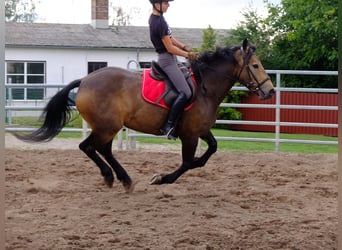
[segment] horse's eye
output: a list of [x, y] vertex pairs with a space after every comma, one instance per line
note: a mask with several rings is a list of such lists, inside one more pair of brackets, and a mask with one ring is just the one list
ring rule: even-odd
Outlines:
[[253, 63], [253, 68], [256, 69], [260, 68], [259, 67], [259, 66], [256, 62], [254, 65]]

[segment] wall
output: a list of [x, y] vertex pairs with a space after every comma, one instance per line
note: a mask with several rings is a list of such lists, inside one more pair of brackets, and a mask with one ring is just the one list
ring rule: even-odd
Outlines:
[[46, 61], [46, 69], [47, 77], [46, 82], [53, 84], [68, 83], [87, 74], [87, 63], [91, 61], [101, 61], [108, 62], [108, 66], [116, 66], [126, 68], [128, 60], [133, 60], [148, 61], [155, 60], [157, 57], [154, 51], [139, 51], [131, 49], [132, 50], [111, 50], [89, 49], [90, 50], [82, 49], [60, 49], [14, 48], [6, 48], [5, 56], [5, 60], [35, 61]]
[[[66, 84], [72, 81], [83, 77], [87, 75], [88, 66], [88, 62], [107, 62], [109, 66], [115, 66], [125, 68], [130, 60], [141, 61], [149, 61], [156, 60], [157, 56], [153, 50], [141, 51], [134, 49], [125, 50], [105, 49], [75, 49], [41, 48], [6, 48], [5, 53], [5, 60], [28, 61], [46, 61], [46, 84]], [[18, 106], [40, 106], [45, 101], [21, 101], [13, 100], [11, 105]], [[11, 111], [12, 116], [28, 115], [28, 111]], [[46, 94], [48, 98], [56, 93], [56, 88], [48, 88]], [[29, 112], [30, 115], [36, 116], [39, 112]], [[132, 67], [136, 67], [133, 63]]]
[[[281, 109], [280, 114], [280, 121], [285, 122], [321, 123], [333, 124], [337, 124], [338, 120], [338, 110], [313, 110]], [[316, 93], [281, 92], [281, 105], [304, 105], [327, 106], [337, 106], [338, 100], [338, 94]], [[275, 121], [275, 109], [249, 108], [240, 108], [238, 109], [242, 114], [242, 120], [263, 121]], [[338, 128], [325, 128], [303, 127], [281, 126], [281, 133], [319, 134], [331, 136], [337, 136], [338, 132]], [[254, 131], [274, 132], [275, 130], [274, 126], [256, 125], [232, 125], [231, 129], [239, 130]], [[275, 99], [264, 101], [260, 101], [256, 95], [250, 95], [243, 99], [241, 103], [252, 104], [275, 104]]]

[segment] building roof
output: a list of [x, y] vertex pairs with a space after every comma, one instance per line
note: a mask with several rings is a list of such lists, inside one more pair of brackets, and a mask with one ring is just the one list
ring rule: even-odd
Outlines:
[[[114, 49], [112, 48], [123, 49], [133, 48], [138, 49], [153, 49], [152, 45], [149, 38], [149, 32], [148, 27], [136, 26], [130, 26], [110, 27], [106, 29], [97, 29], [89, 24], [63, 24], [41, 23], [27, 23], [9, 22], [5, 24], [5, 47], [30, 47], [75, 48]], [[203, 33], [203, 29], [179, 28], [173, 28], [173, 33], [176, 38], [189, 46], [196, 48], [201, 47]], [[221, 41], [224, 37], [228, 35], [228, 30], [215, 30], [217, 34], [217, 42]]]

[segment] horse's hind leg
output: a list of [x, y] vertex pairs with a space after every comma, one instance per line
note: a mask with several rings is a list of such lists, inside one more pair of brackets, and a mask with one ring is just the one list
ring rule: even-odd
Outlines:
[[105, 183], [110, 187], [114, 186], [113, 185], [114, 179], [113, 173], [111, 169], [101, 158], [96, 152], [96, 150], [93, 145], [92, 141], [94, 136], [92, 134], [87, 138], [83, 141], [83, 142], [79, 144], [79, 148], [91, 159], [95, 162], [96, 165], [100, 168], [101, 174], [104, 178]]
[[132, 187], [132, 183], [131, 179], [125, 170], [120, 164], [114, 157], [112, 153], [112, 139], [111, 141], [102, 146], [98, 147], [97, 149], [100, 154], [103, 155], [106, 160], [110, 165], [114, 171], [117, 177], [122, 183], [124, 187], [127, 191], [130, 191]]

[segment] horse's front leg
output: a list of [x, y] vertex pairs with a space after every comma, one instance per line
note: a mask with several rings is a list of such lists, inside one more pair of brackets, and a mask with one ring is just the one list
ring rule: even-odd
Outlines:
[[211, 156], [213, 154], [217, 151], [217, 142], [215, 138], [211, 132], [209, 131], [208, 135], [206, 136], [202, 136], [201, 139], [205, 141], [207, 143], [208, 147], [206, 151], [201, 157], [197, 158], [195, 158], [191, 165], [193, 166], [190, 168], [195, 168], [204, 166], [208, 160]]
[[198, 142], [198, 138], [181, 138], [182, 142], [182, 161], [183, 159], [181, 166], [175, 171], [169, 174], [158, 174], [154, 175], [150, 182], [150, 184], [170, 184], [174, 182], [183, 174], [188, 170], [193, 168], [194, 157], [196, 149]]
[[174, 172], [169, 174], [165, 174], [155, 175], [150, 182], [150, 184], [168, 184], [172, 183], [177, 180], [180, 176], [190, 169], [194, 169], [195, 168], [204, 166], [212, 154], [214, 154], [217, 150], [217, 142], [210, 130], [207, 136], [201, 136], [201, 138], [207, 143], [208, 147], [206, 151], [202, 156], [198, 158], [194, 158], [195, 153], [198, 141], [198, 138], [194, 139], [182, 139], [182, 155], [183, 161], [181, 166]]

